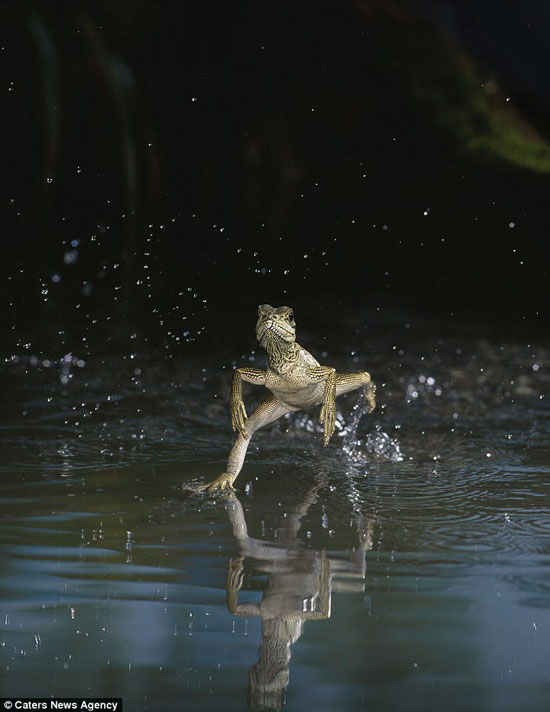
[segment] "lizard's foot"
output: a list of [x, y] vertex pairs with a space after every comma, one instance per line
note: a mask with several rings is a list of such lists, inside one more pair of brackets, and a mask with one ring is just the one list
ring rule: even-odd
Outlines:
[[246, 438], [248, 438], [245, 425], [248, 416], [246, 410], [244, 403], [242, 399], [238, 399], [231, 403], [231, 419], [233, 430], [237, 430]]
[[326, 447], [335, 429], [335, 418], [336, 410], [334, 401], [330, 402], [324, 402], [321, 409], [320, 418], [320, 422], [324, 427], [323, 445]]
[[199, 491], [205, 491], [210, 494], [217, 492], [236, 491], [233, 486], [233, 482], [236, 478], [235, 475], [228, 473], [222, 473], [221, 475], [209, 483], [200, 486]]
[[376, 387], [374, 383], [369, 383], [366, 387], [365, 385], [363, 392], [368, 404], [366, 415], [370, 414], [375, 409], [376, 405], [376, 401], [375, 397], [376, 391]]

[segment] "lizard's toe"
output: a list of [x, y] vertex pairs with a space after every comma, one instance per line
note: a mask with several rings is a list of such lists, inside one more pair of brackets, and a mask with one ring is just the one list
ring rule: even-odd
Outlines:
[[217, 492], [236, 491], [232, 484], [234, 477], [228, 473], [224, 473], [210, 483], [204, 486], [204, 489], [210, 494]]

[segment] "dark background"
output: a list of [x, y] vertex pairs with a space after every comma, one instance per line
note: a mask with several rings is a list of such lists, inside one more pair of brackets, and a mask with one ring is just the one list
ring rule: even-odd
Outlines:
[[327, 313], [361, 316], [370, 310], [409, 309], [423, 317], [458, 318], [478, 331], [498, 323], [512, 336], [530, 332], [546, 338], [548, 322], [548, 205], [550, 166], [550, 84], [547, 55], [550, 38], [550, 5], [544, 0], [418, 0], [174, 2], [116, 0], [2, 3], [1, 249], [2, 339], [6, 354], [80, 348], [86, 353], [119, 339], [140, 338], [176, 354], [194, 343], [202, 348], [251, 333], [257, 303], [293, 304], [300, 324], [321, 325]]

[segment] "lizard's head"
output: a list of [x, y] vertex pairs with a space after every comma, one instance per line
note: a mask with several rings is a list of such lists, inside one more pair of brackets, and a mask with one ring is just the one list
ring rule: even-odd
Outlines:
[[292, 307], [284, 306], [275, 308], [266, 304], [258, 307], [258, 320], [256, 326], [256, 335], [259, 342], [264, 348], [268, 344], [290, 344], [294, 342], [296, 337], [295, 324]]

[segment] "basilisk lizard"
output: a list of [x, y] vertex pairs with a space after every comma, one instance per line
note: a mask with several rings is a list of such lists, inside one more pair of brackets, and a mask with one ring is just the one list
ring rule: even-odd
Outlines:
[[[367, 414], [375, 408], [375, 387], [368, 372], [340, 374], [333, 367], [321, 366], [311, 354], [296, 342], [296, 327], [292, 308], [285, 306], [275, 308], [267, 304], [259, 306], [256, 328], [256, 338], [268, 354], [268, 365], [266, 370], [245, 367], [235, 369], [233, 377], [230, 398], [231, 423], [238, 435], [229, 456], [225, 472], [211, 482], [199, 488], [211, 492], [218, 490], [234, 489], [233, 485], [242, 467], [250, 440], [255, 431], [288, 413], [322, 404], [319, 420], [324, 429], [323, 445], [327, 445], [335, 429], [335, 397], [362, 387], [368, 405]], [[249, 418], [242, 397], [242, 381], [265, 387], [271, 392]]]

